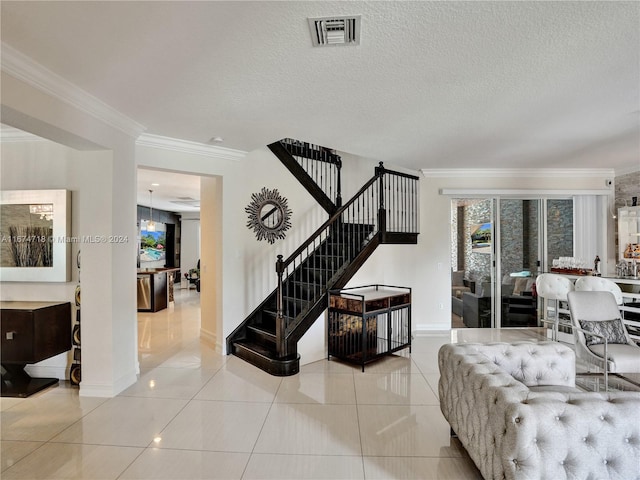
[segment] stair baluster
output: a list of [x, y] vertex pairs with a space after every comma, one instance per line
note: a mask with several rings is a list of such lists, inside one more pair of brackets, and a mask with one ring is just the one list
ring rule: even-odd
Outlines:
[[[297, 373], [300, 364], [296, 343], [326, 308], [328, 289], [343, 287], [381, 243], [417, 243], [418, 212], [417, 207], [418, 177], [385, 169], [382, 163], [375, 170], [375, 176], [368, 181], [351, 200], [341, 207], [305, 242], [285, 260], [281, 254], [276, 259], [277, 288], [227, 338], [227, 352], [235, 354], [274, 375], [291, 375]], [[332, 153], [299, 142], [289, 145], [297, 153], [331, 159]], [[326, 185], [328, 161], [313, 170], [321, 170], [320, 183]]]

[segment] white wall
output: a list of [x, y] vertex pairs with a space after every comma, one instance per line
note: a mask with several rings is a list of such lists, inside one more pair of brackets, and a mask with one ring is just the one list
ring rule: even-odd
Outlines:
[[223, 258], [224, 246], [222, 241], [223, 209], [223, 182], [222, 177], [201, 177], [201, 232], [202, 238], [205, 239], [204, 247], [201, 252], [201, 297], [200, 301], [201, 311], [201, 338], [210, 344], [216, 350], [221, 352], [224, 340], [222, 332], [223, 324], [223, 288], [225, 284], [223, 277]]
[[201, 253], [200, 241], [201, 237], [201, 229], [200, 212], [188, 214], [186, 213], [181, 215], [180, 230], [180, 267], [183, 274], [188, 272], [189, 269], [196, 268], [198, 260], [200, 259]]
[[[136, 273], [136, 177], [134, 155], [134, 137], [113, 126], [113, 117], [108, 121], [98, 120], [98, 115], [72, 105], [63, 99], [33, 87], [31, 83], [17, 79], [3, 71], [1, 86], [2, 119], [4, 123], [79, 150], [77, 158], [91, 163], [88, 184], [97, 186], [93, 192], [80, 185], [75, 201], [80, 202], [73, 219], [78, 225], [81, 235], [123, 236], [133, 241], [124, 243], [82, 244], [82, 382], [80, 386], [80, 396], [113, 396], [136, 381], [137, 364]], [[71, 182], [71, 188], [81, 181], [81, 175], [68, 169], [63, 173], [41, 156], [31, 163], [27, 173], [18, 175], [12, 173], [17, 166], [8, 167], [7, 175], [14, 178], [13, 188], [18, 188], [20, 179], [24, 187], [63, 188]], [[2, 298], [36, 299], [68, 296], [68, 287], [34, 284], [12, 285], [2, 283]], [[31, 177], [43, 173], [37, 184]], [[66, 180], [63, 184], [56, 181], [63, 174]]]
[[[7, 143], [3, 142], [1, 146], [0, 179], [0, 187], [3, 191], [12, 190], [65, 189], [72, 192], [71, 216], [72, 216], [70, 237], [81, 240], [82, 236], [92, 234], [100, 223], [100, 217], [93, 215], [92, 199], [108, 198], [110, 193], [110, 184], [93, 173], [110, 160], [110, 152], [81, 152], [47, 140], [40, 140], [33, 136], [33, 140]], [[74, 305], [74, 291], [79, 278], [75, 260], [78, 250], [82, 249], [82, 254], [90, 258], [89, 249], [100, 249], [99, 245], [91, 244], [72, 243], [70, 257], [68, 261], [72, 266], [71, 282], [54, 283], [20, 282], [2, 282], [2, 300], [28, 300], [70, 302]], [[71, 351], [26, 368], [34, 375], [67, 379], [71, 356]], [[92, 322], [88, 314], [85, 322], [89, 328]], [[74, 323], [75, 315], [68, 322]], [[90, 311], [89, 304], [86, 312]]]

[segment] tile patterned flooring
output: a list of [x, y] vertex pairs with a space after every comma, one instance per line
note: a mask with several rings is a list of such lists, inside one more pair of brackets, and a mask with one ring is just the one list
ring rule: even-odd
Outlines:
[[482, 478], [458, 441], [449, 436], [449, 427], [439, 411], [437, 391], [437, 350], [447, 342], [535, 340], [544, 339], [537, 330], [485, 330], [465, 329], [415, 336], [412, 350], [368, 365], [366, 371], [331, 359], [302, 366], [300, 374], [287, 378], [272, 377], [233, 356], [221, 356], [199, 341], [199, 299], [195, 290], [178, 292], [175, 306], [158, 313], [138, 314], [141, 373], [136, 384], [112, 399], [79, 397], [78, 391], [64, 383], [27, 399], [1, 398], [1, 478], [6, 479], [366, 479], [477, 479]]

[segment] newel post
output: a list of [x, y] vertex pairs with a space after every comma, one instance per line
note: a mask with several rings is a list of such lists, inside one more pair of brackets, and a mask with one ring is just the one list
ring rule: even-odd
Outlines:
[[285, 332], [283, 312], [283, 274], [284, 268], [283, 255], [277, 255], [276, 268], [276, 272], [278, 277], [277, 286], [277, 299], [276, 330], [276, 345], [277, 351], [280, 356], [284, 356], [285, 344]]
[[341, 185], [341, 172], [342, 162], [340, 158], [336, 161], [337, 175], [337, 188], [336, 203], [336, 207], [340, 208], [342, 206]]
[[380, 162], [378, 167], [376, 167], [375, 172], [379, 179], [379, 203], [378, 218], [379, 232], [383, 238], [386, 233], [386, 215], [385, 202], [384, 185], [384, 181], [385, 169], [382, 162]]

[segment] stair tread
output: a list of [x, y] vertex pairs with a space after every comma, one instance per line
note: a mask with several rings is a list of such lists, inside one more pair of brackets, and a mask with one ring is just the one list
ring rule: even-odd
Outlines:
[[311, 301], [300, 298], [297, 297], [284, 295], [283, 298], [284, 299], [291, 300], [295, 302], [299, 302], [303, 304], [307, 304]]
[[234, 341], [235, 350], [234, 355], [273, 375], [280, 376], [287, 376], [294, 375], [299, 372], [299, 363], [300, 357], [297, 353], [284, 357], [278, 357], [275, 348], [268, 348], [262, 345], [249, 341]]
[[305, 285], [318, 286], [318, 285], [311, 282], [312, 281], [301, 279], [303, 280], [297, 279], [287, 279], [287, 282], [291, 282], [293, 283]]
[[266, 325], [257, 324], [253, 324], [255, 325], [250, 325], [246, 328], [256, 331], [260, 332], [260, 333], [275, 337], [275, 327], [271, 327]]
[[[269, 308], [263, 310], [263, 312], [264, 312], [271, 315], [277, 316], [277, 310], [273, 309], [267, 309]], [[292, 319], [295, 317], [286, 316], [288, 315], [283, 315], [284, 318]]]
[[266, 346], [250, 341], [243, 340], [241, 341], [234, 342], [236, 346], [240, 346], [262, 356], [263, 356], [272, 360], [287, 360], [285, 359], [281, 359], [277, 357], [277, 352], [273, 349], [267, 348]]

